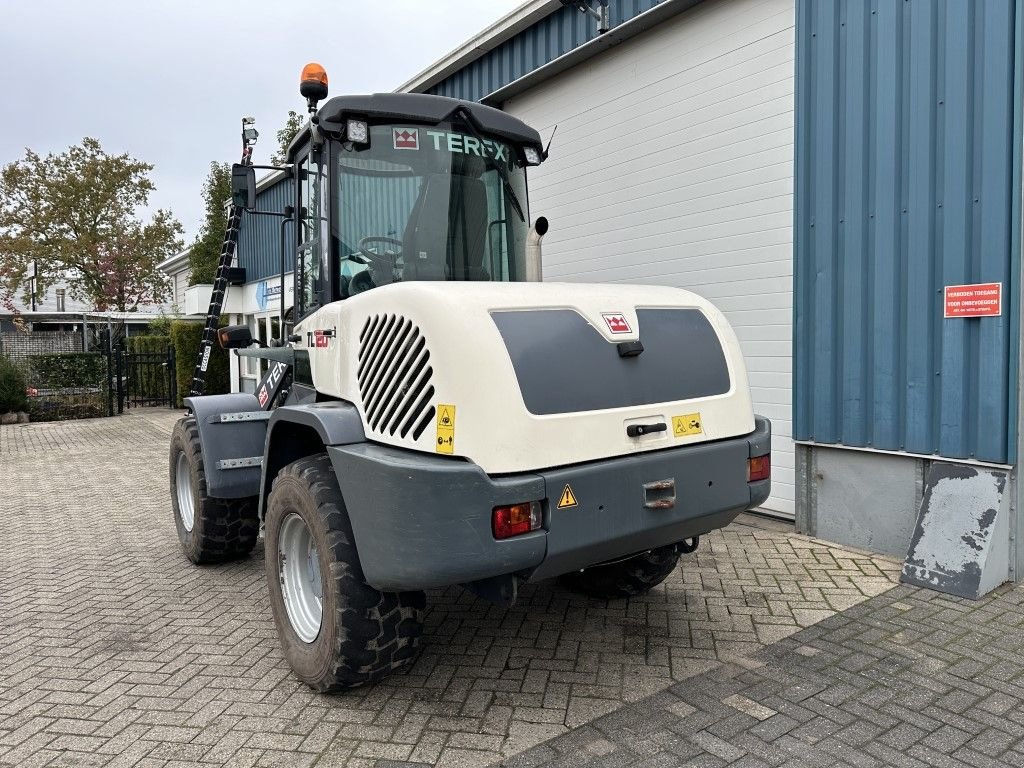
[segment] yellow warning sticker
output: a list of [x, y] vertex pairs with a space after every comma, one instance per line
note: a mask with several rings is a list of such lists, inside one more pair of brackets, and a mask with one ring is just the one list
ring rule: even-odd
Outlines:
[[675, 437], [681, 437], [703, 434], [701, 415], [697, 413], [686, 414], [672, 417], [673, 433]]
[[557, 506], [558, 509], [561, 509], [578, 506], [578, 502], [570, 486], [566, 484]]
[[446, 454], [453, 454], [454, 450], [455, 420], [456, 409], [454, 405], [448, 404], [438, 404], [437, 409], [436, 436], [436, 452]]

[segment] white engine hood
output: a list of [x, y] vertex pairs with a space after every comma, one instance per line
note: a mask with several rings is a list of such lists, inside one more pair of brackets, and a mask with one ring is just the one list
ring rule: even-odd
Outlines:
[[[747, 376], [736, 336], [721, 313], [706, 300], [685, 290], [656, 286], [560, 283], [406, 282], [384, 286], [322, 308], [297, 326], [298, 348], [308, 348], [314, 383], [320, 392], [355, 403], [363, 418], [367, 438], [379, 443], [469, 459], [490, 474], [522, 472], [742, 435], [755, 429]], [[665, 423], [665, 430], [629, 436], [629, 425], [651, 426]], [[639, 354], [622, 344], [637, 341], [645, 346]]]

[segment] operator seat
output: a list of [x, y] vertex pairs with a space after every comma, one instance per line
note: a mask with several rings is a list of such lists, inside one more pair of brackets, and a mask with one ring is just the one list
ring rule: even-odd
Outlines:
[[[403, 280], [488, 280], [489, 276], [482, 266], [488, 222], [486, 190], [482, 180], [442, 174], [434, 174], [427, 177], [422, 185], [403, 236]], [[455, 194], [452, 195], [452, 183], [455, 179]]]

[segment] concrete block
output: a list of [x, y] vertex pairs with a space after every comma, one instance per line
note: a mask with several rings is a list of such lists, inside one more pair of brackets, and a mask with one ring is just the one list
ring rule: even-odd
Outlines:
[[1009, 579], [1009, 542], [1010, 492], [1009, 473], [1004, 470], [934, 461], [929, 467], [916, 525], [901, 577], [903, 582], [971, 599], [977, 599]]

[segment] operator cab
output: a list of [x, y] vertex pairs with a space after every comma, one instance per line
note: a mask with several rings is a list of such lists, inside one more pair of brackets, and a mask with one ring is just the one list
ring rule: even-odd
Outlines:
[[527, 279], [526, 249], [529, 224], [527, 201], [526, 166], [539, 164], [545, 156], [538, 132], [508, 114], [477, 103], [420, 94], [377, 94], [336, 97], [326, 102], [290, 145], [287, 158], [295, 167], [296, 222], [295, 235], [296, 318], [301, 318], [322, 306], [390, 283], [408, 281], [522, 281]]

